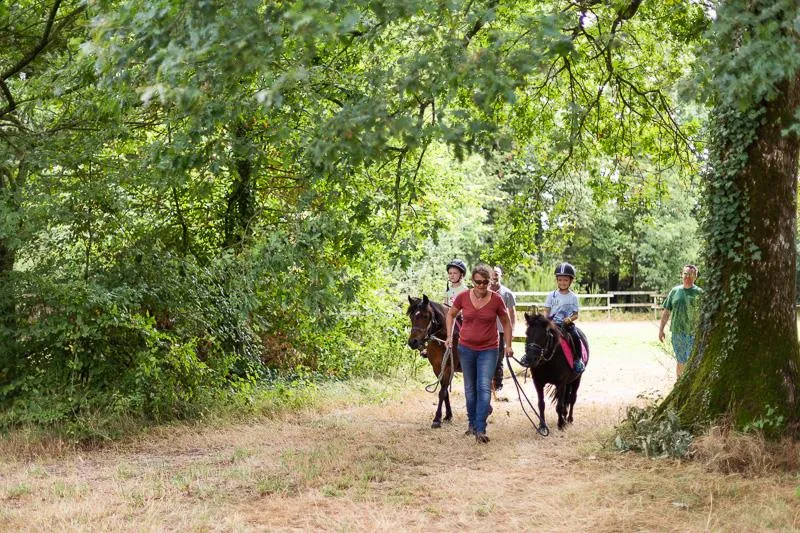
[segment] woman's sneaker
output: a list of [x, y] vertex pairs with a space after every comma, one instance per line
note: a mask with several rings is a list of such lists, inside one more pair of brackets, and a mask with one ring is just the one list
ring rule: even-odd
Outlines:
[[485, 432], [481, 433], [478, 433], [474, 436], [476, 436], [476, 442], [479, 443], [488, 443], [490, 439], [488, 437]]

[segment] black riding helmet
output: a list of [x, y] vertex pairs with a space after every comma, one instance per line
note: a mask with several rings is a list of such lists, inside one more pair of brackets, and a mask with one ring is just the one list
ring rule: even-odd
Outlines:
[[555, 276], [568, 276], [573, 279], [576, 277], [576, 272], [574, 266], [567, 262], [565, 262], [558, 265], [555, 270]]
[[461, 271], [462, 275], [466, 275], [467, 271], [466, 264], [462, 260], [458, 259], [452, 259], [447, 265], [446, 269], [449, 270], [449, 268], [454, 267]]

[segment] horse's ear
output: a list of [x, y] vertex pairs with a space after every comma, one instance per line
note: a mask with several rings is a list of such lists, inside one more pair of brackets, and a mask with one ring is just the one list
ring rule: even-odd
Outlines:
[[426, 294], [423, 294], [423, 298], [422, 302], [424, 306], [427, 306], [429, 304], [429, 300]]
[[409, 294], [408, 296], [408, 300], [410, 305], [413, 305], [414, 304], [414, 300]]

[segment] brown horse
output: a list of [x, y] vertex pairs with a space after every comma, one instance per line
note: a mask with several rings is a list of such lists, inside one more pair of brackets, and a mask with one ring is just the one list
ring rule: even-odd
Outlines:
[[447, 352], [445, 341], [447, 337], [445, 317], [447, 311], [443, 305], [429, 300], [427, 296], [423, 295], [422, 299], [408, 296], [409, 304], [407, 314], [411, 321], [412, 326], [408, 341], [409, 348], [422, 351], [427, 347], [427, 357], [431, 364], [440, 386], [438, 396], [439, 400], [436, 412], [431, 427], [436, 428], [441, 427], [442, 419], [442, 405], [446, 406], [444, 422], [450, 422], [452, 418], [452, 413], [449, 394], [449, 389], [453, 376], [453, 367], [457, 373], [461, 371], [457, 350], [453, 349], [452, 358], [448, 355], [445, 359]]

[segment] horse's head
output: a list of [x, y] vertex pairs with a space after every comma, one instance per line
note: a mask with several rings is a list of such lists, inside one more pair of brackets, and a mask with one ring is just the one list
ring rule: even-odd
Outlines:
[[425, 345], [432, 334], [436, 332], [442, 325], [438, 323], [436, 315], [427, 296], [423, 294], [422, 298], [408, 296], [409, 304], [407, 314], [411, 321], [412, 326], [408, 341], [408, 344], [411, 349], [422, 349]]
[[526, 357], [532, 369], [551, 358], [553, 351], [557, 345], [560, 334], [557, 327], [547, 318], [540, 314], [535, 314], [525, 313], [525, 317], [527, 325], [526, 332], [526, 342], [525, 351]]

